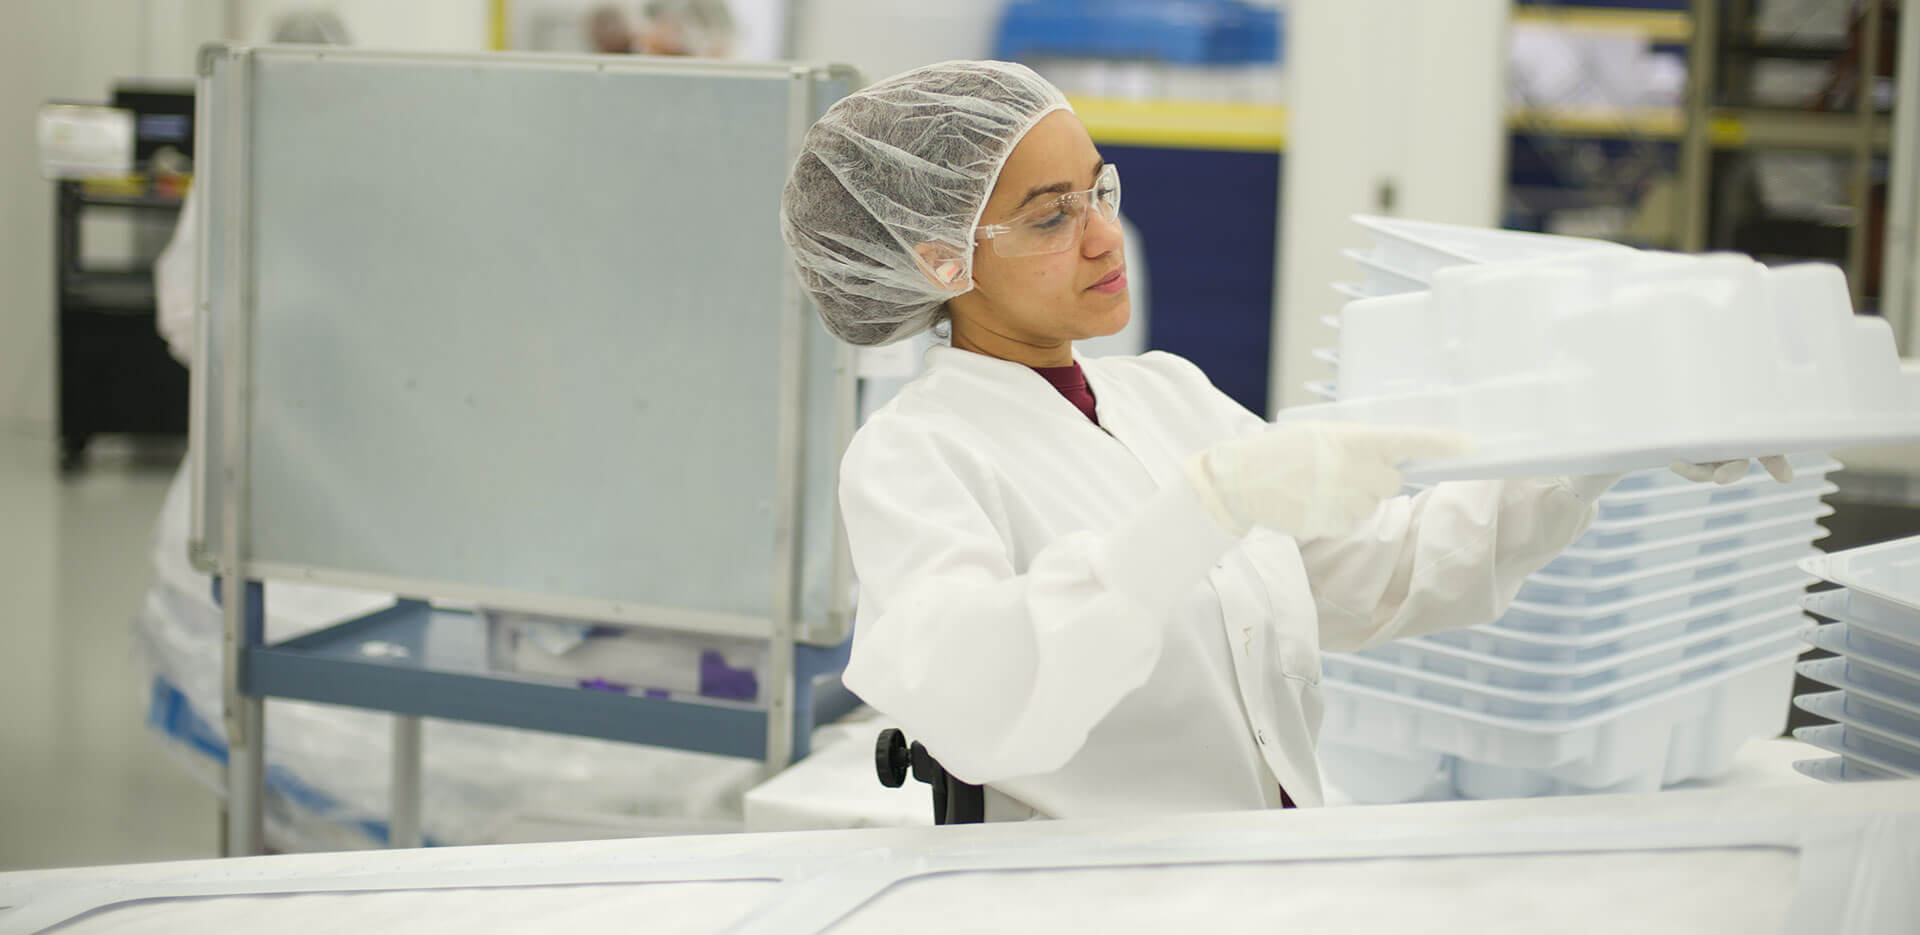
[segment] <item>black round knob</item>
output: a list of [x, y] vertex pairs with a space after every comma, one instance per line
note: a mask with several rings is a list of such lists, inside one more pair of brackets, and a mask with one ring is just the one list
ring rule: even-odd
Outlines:
[[887, 728], [878, 735], [875, 750], [875, 763], [879, 781], [888, 788], [899, 788], [904, 784], [909, 768], [909, 747], [903, 732], [896, 728]]

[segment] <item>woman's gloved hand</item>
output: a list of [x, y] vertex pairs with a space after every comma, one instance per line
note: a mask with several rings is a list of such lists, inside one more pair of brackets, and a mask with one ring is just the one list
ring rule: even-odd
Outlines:
[[1191, 458], [1187, 466], [1188, 477], [1219, 523], [1237, 536], [1258, 525], [1299, 538], [1316, 538], [1348, 532], [1372, 514], [1383, 500], [1399, 494], [1403, 486], [1399, 466], [1411, 458], [1463, 455], [1471, 446], [1468, 437], [1455, 432], [1339, 423], [1281, 423], [1256, 434], [1221, 443]]
[[[1727, 461], [1695, 463], [1676, 461], [1669, 466], [1673, 472], [1689, 480], [1700, 482], [1710, 481], [1722, 485], [1728, 485], [1745, 476], [1750, 470], [1751, 459], [1742, 458]], [[1758, 459], [1762, 465], [1775, 480], [1781, 483], [1791, 482], [1795, 475], [1785, 456], [1766, 456]]]

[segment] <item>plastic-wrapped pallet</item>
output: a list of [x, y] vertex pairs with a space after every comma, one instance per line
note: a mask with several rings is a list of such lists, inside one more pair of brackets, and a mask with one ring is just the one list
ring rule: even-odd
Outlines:
[[1837, 656], [1800, 663], [1800, 672], [1837, 690], [1798, 696], [1794, 704], [1835, 723], [1797, 729], [1794, 736], [1837, 755], [1831, 758], [1795, 763], [1804, 774], [1830, 782], [1920, 777], [1920, 536], [1813, 558], [1802, 564], [1807, 571], [1840, 587], [1807, 595], [1802, 602], [1808, 611], [1835, 622], [1805, 628], [1800, 635], [1810, 644]]
[[[1758, 469], [1728, 487], [1692, 484], [1663, 469], [1633, 473], [1602, 498], [1594, 526], [1561, 556], [1528, 580], [1504, 617], [1482, 626], [1401, 640], [1356, 654], [1329, 654], [1324, 661], [1327, 707], [1319, 749], [1329, 779], [1362, 802], [1645, 790], [1724, 773], [1745, 741], [1776, 734], [1784, 728], [1802, 617], [1794, 601], [1810, 579], [1797, 566], [1826, 532], [1817, 522], [1832, 512], [1820, 499], [1836, 489], [1824, 476], [1841, 466], [1823, 454], [1794, 455], [1795, 482], [1781, 486]], [[1628, 248], [1572, 238], [1369, 220], [1377, 238], [1372, 250], [1351, 252], [1364, 276], [1340, 291], [1359, 299], [1425, 289], [1435, 272], [1454, 265], [1517, 262]], [[1340, 355], [1328, 350], [1315, 355], [1335, 368], [1335, 379], [1313, 384], [1320, 396], [1338, 399]]]
[[[431, 719], [424, 724], [425, 835], [431, 844], [472, 844], [554, 839], [741, 831], [744, 793], [765, 776], [756, 761]], [[268, 842], [279, 851], [316, 851], [380, 846], [385, 843], [392, 717], [381, 713], [273, 698], [266, 704]], [[182, 473], [163, 508], [153, 556], [158, 576], [133, 624], [153, 679], [148, 723], [185, 768], [216, 792], [223, 790], [224, 738], [220, 731], [220, 614], [210, 595], [210, 581], [185, 561], [189, 491]], [[268, 640], [286, 639], [379, 608], [393, 597], [268, 582]]]

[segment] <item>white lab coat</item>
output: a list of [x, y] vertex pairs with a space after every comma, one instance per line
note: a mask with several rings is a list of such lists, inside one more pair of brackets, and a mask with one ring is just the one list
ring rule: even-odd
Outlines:
[[196, 267], [200, 260], [197, 221], [200, 200], [199, 185], [189, 188], [172, 237], [155, 262], [154, 273], [156, 284], [156, 325], [172, 356], [182, 365], [191, 367], [193, 362], [195, 322], [198, 304]]
[[1184, 480], [1183, 463], [1201, 449], [1266, 424], [1214, 388], [1194, 364], [1166, 353], [1080, 360], [1097, 401], [1098, 428], [1029, 367], [947, 347], [928, 351], [928, 370], [860, 429], [844, 457], [839, 493], [861, 591], [847, 686], [900, 725], [961, 779], [988, 785], [990, 817], [1094, 817], [1278, 806], [1280, 785], [1302, 807], [1323, 803], [1315, 746], [1322, 710], [1319, 652], [1352, 650], [1400, 636], [1486, 622], [1500, 615], [1526, 578], [1583, 533], [1610, 478], [1456, 483], [1388, 501], [1364, 528], [1348, 536], [1304, 542], [1260, 529], [1237, 541], [1218, 526]]

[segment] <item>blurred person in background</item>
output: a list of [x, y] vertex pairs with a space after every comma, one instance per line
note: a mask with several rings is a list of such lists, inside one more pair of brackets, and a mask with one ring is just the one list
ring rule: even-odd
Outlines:
[[588, 16], [587, 29], [590, 47], [600, 54], [636, 53], [649, 55], [724, 58], [730, 54], [735, 36], [735, 25], [726, 0], [650, 0], [641, 6], [639, 19], [630, 18], [620, 5], [606, 4], [595, 8]]

